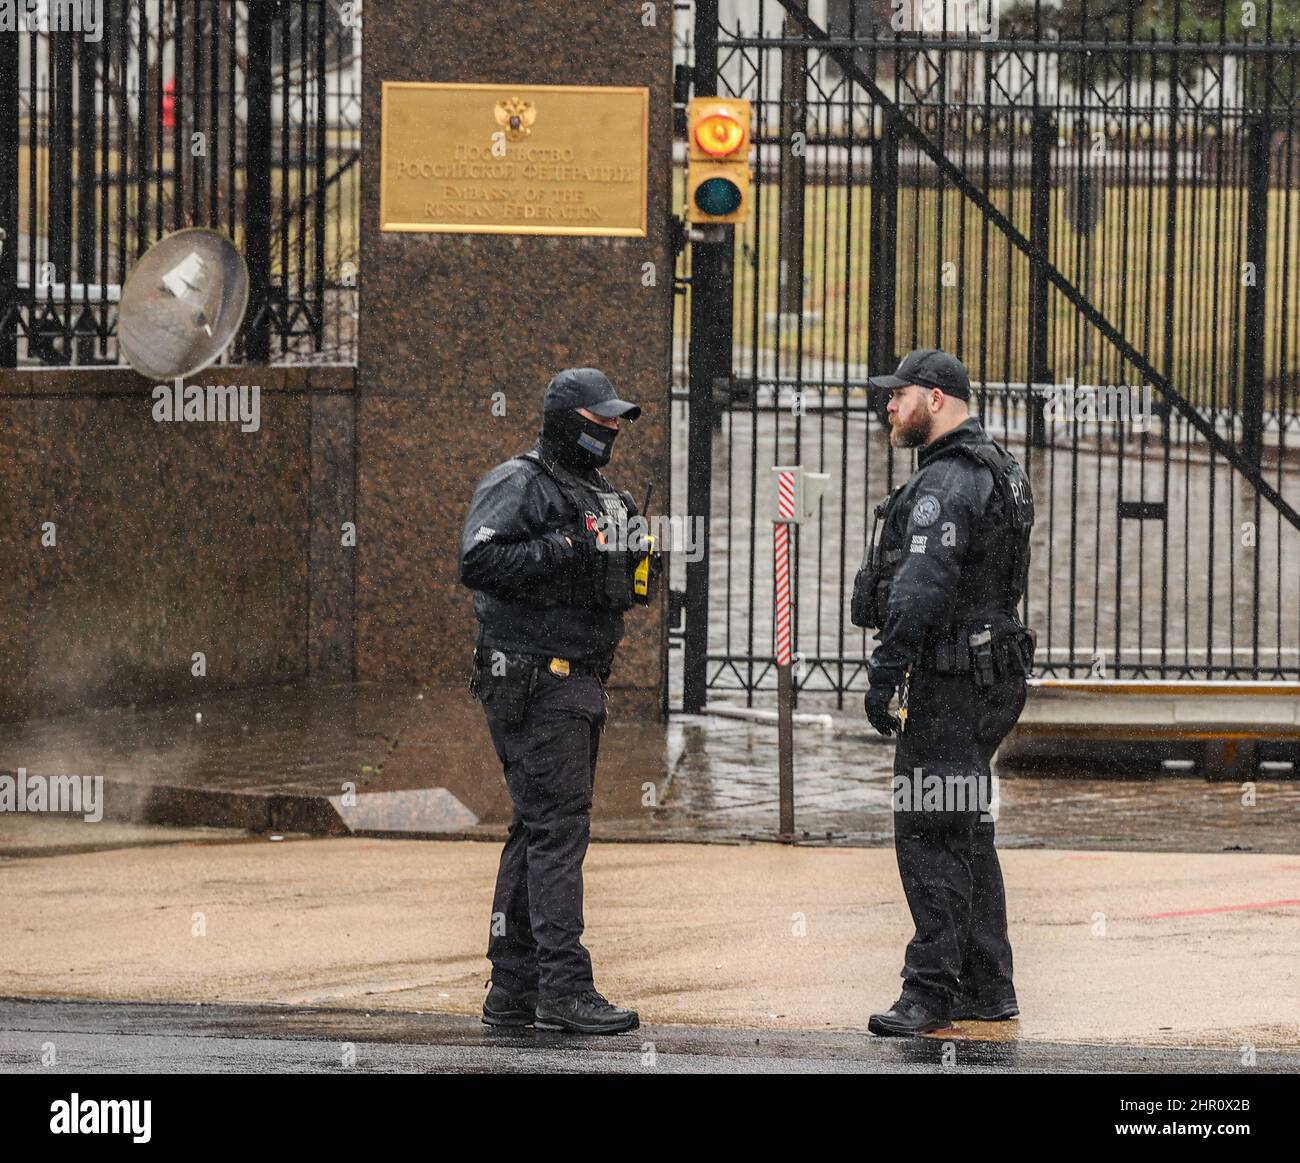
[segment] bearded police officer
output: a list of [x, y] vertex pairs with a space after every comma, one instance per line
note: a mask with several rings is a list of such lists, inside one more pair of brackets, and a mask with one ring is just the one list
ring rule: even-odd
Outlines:
[[545, 391], [542, 433], [531, 451], [493, 468], [478, 485], [465, 522], [460, 551], [460, 579], [472, 589], [480, 631], [470, 690], [481, 700], [513, 803], [513, 818], [499, 866], [488, 952], [494, 970], [482, 1020], [492, 1026], [523, 1026], [590, 1034], [616, 1033], [639, 1026], [636, 1012], [615, 1007], [595, 991], [590, 957], [580, 940], [584, 928], [582, 864], [588, 847], [594, 773], [607, 702], [604, 688], [623, 629], [623, 613], [633, 605], [638, 556], [627, 523], [637, 512], [630, 495], [616, 490], [598, 470], [608, 462], [622, 419], [636, 420], [640, 407], [619, 399], [606, 376], [592, 367], [560, 371]]
[[[869, 1030], [877, 1035], [912, 1035], [942, 1028], [955, 1019], [1004, 1020], [1018, 1015], [1003, 886], [990, 811], [992, 756], [1023, 710], [1035, 639], [1016, 616], [1026, 586], [1033, 510], [1030, 484], [1015, 459], [988, 436], [978, 419], [969, 415], [970, 383], [960, 361], [933, 348], [907, 354], [894, 375], [871, 378], [871, 385], [891, 392], [887, 409], [892, 447], [919, 449], [917, 472], [875, 509], [879, 528], [855, 581], [851, 620], [878, 631], [878, 644], [869, 663], [868, 721], [883, 735], [897, 734], [893, 780], [895, 847], [900, 876], [916, 930], [905, 955], [902, 995], [890, 1010], [870, 1016]], [[899, 713], [889, 709], [897, 692]]]

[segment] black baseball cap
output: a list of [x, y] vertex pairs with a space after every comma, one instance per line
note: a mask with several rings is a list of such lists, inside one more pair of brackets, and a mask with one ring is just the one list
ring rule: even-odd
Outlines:
[[937, 349], [927, 348], [912, 351], [901, 360], [894, 374], [870, 377], [868, 382], [876, 388], [891, 389], [912, 385], [938, 389], [955, 398], [969, 400], [971, 395], [969, 375], [963, 364], [954, 357]]
[[544, 412], [575, 408], [585, 408], [603, 418], [625, 417], [635, 421], [641, 413], [640, 406], [619, 399], [608, 378], [596, 368], [583, 367], [564, 369], [551, 380], [544, 397]]

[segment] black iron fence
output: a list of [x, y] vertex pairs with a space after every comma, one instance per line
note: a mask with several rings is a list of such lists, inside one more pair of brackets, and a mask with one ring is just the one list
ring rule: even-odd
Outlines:
[[354, 362], [360, 127], [359, 6], [331, 0], [103, 0], [101, 27], [60, 28], [58, 10], [83, 10], [83, 5], [49, 6], [40, 25], [0, 35], [0, 226], [5, 232], [0, 258], [0, 366], [117, 364], [116, 309], [122, 284], [138, 257], [159, 237], [187, 226], [209, 226], [229, 234], [248, 262], [252, 290], [246, 321], [226, 358], [239, 362]]
[[912, 470], [912, 454], [891, 451], [865, 382], [915, 346], [942, 346], [968, 363], [984, 423], [1023, 460], [1034, 484], [1040, 513], [1025, 617], [1040, 631], [1042, 673], [1061, 677], [1300, 678], [1300, 164], [1297, 116], [1300, 4], [1259, 3], [1249, 24], [1234, 6], [1168, 2], [1160, 6], [928, 5], [942, 19], [960, 11], [998, 14], [996, 26], [927, 26], [915, 5], [890, 27], [891, 5], [832, 1], [829, 27], [812, 20], [804, 0], [757, 0], [728, 24], [712, 0], [697, 0], [686, 65], [696, 93], [746, 97], [754, 104], [755, 180], [750, 221], [687, 247], [680, 262], [676, 381], [681, 416], [677, 471], [689, 512], [711, 515], [710, 559], [677, 570], [683, 705], [696, 710], [715, 689], [746, 692], [774, 683], [771, 587], [772, 464], [801, 462], [833, 477], [819, 520], [799, 531], [797, 589], [798, 688], [843, 696], [862, 684], [873, 640], [848, 622], [848, 598], [874, 502]]

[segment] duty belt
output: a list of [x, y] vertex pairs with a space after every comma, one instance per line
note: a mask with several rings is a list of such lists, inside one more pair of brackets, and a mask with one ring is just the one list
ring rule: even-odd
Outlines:
[[[993, 665], [999, 676], [1029, 674], [1034, 649], [1032, 633], [1025, 629], [1009, 628], [994, 636], [991, 644]], [[967, 673], [976, 669], [969, 630], [956, 631], [952, 637], [933, 646], [924, 657], [923, 666], [940, 673]]]
[[560, 676], [589, 676], [601, 678], [602, 681], [608, 677], [611, 669], [611, 662], [585, 662], [568, 660], [556, 657], [546, 659], [538, 658], [539, 665], [544, 662], [551, 673]]
[[944, 673], [965, 672], [971, 669], [968, 634], [963, 630], [953, 638], [938, 644], [932, 648], [926, 661], [931, 669]]
[[511, 661], [525, 667], [530, 667], [535, 671], [547, 670], [560, 677], [570, 676], [597, 677], [606, 680], [612, 669], [612, 659], [596, 661], [571, 660], [558, 657], [502, 651], [480, 645], [476, 650], [476, 659], [482, 665], [489, 665], [492, 654], [499, 653]]

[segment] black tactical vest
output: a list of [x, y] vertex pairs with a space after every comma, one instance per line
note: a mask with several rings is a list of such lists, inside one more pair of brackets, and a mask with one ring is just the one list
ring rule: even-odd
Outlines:
[[[963, 568], [953, 618], [958, 621], [980, 614], [1000, 610], [1013, 615], [1027, 588], [1031, 531], [1034, 520], [1033, 498], [1029, 481], [1014, 458], [997, 443], [959, 443], [939, 452], [935, 459], [959, 454], [990, 469], [994, 486], [988, 505], [970, 535], [970, 548]], [[851, 621], [856, 625], [878, 630], [884, 623], [895, 571], [906, 550], [903, 540], [907, 521], [899, 521], [897, 510], [908, 488], [904, 483], [875, 507], [871, 542], [855, 583], [851, 604]], [[875, 534], [882, 520], [885, 528], [879, 540]]]
[[586, 531], [585, 536], [595, 543], [597, 529], [603, 529], [613, 547], [581, 555], [579, 564], [531, 584], [524, 603], [545, 608], [567, 605], [593, 610], [624, 612], [633, 605], [633, 576], [638, 556], [628, 534], [628, 521], [637, 511], [630, 494], [617, 489], [597, 471], [595, 482], [583, 479], [557, 463], [545, 461], [533, 449], [514, 459], [529, 460], [549, 476], [573, 509], [573, 527]]
[[[893, 523], [896, 503], [905, 486], [901, 484], [875, 506], [871, 536], [862, 566], [855, 579], [850, 611], [851, 620], [854, 625], [871, 629], [879, 629], [883, 624], [893, 573], [903, 553], [902, 547], [890, 548], [876, 536], [880, 522], [884, 519], [887, 531]], [[886, 537], [885, 542], [894, 540]]]

